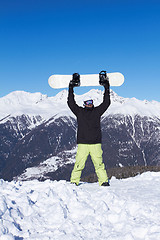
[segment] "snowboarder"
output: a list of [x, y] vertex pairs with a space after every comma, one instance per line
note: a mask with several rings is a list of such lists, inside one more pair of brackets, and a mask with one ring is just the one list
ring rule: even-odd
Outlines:
[[103, 161], [102, 157], [101, 138], [101, 130], [100, 121], [102, 114], [106, 111], [110, 104], [110, 85], [107, 77], [106, 80], [99, 84], [104, 86], [105, 92], [104, 90], [103, 102], [98, 106], [94, 108], [93, 100], [91, 99], [84, 101], [84, 108], [77, 105], [74, 98], [74, 92], [73, 88], [77, 85], [71, 80], [69, 84], [69, 88], [68, 99], [67, 103], [72, 112], [76, 115], [78, 124], [77, 139], [78, 148], [76, 156], [76, 161], [72, 172], [70, 182], [78, 185], [80, 180], [81, 174], [85, 166], [85, 163], [89, 154], [90, 154], [92, 161], [94, 165], [96, 174], [97, 174], [98, 180], [100, 186], [109, 186], [108, 178]]

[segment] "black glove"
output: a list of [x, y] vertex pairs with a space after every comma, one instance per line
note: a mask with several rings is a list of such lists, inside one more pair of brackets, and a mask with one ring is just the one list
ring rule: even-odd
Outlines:
[[109, 77], [108, 79], [106, 71], [101, 71], [99, 74], [99, 84], [103, 86], [107, 89], [109, 89], [110, 86], [109, 81]]
[[72, 88], [80, 86], [80, 75], [78, 73], [74, 73], [72, 76], [72, 79], [69, 84], [69, 88]]
[[69, 82], [69, 88], [73, 88], [74, 86], [74, 84], [72, 80]]
[[104, 81], [103, 86], [107, 89], [111, 88], [110, 87], [109, 80], [108, 76], [107, 79]]

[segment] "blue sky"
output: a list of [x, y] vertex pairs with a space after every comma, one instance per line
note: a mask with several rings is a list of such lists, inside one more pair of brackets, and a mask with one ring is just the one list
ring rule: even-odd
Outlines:
[[[71, 74], [78, 71], [80, 74], [93, 73], [98, 73], [102, 70], [106, 70], [109, 72], [114, 72], [118, 71], [124, 74], [125, 78], [125, 83], [120, 87], [111, 88], [119, 95], [125, 97], [135, 97], [142, 100], [155, 100], [160, 101], [160, 14], [160, 1], [153, 0], [149, 1], [105, 0], [80, 0], [75, 1], [65, 0], [60, 0], [56, 1], [52, 0], [23, 0], [19, 1], [15, 0], [0, 1], [0, 97], [4, 96], [12, 91], [21, 90], [32, 92], [40, 92], [49, 96], [57, 94], [60, 90], [55, 90], [49, 87], [48, 82], [49, 75], [55, 74]], [[81, 87], [75, 90], [77, 95], [88, 91], [91, 88]]]

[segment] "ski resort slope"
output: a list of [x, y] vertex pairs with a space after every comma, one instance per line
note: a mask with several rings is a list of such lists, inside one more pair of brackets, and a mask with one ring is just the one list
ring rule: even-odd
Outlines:
[[0, 181], [0, 240], [7, 240], [60, 240], [111, 240], [156, 240], [160, 239], [160, 184], [160, 173], [148, 172], [133, 178], [119, 180], [112, 178], [110, 182], [111, 187], [101, 187], [96, 183], [81, 183], [78, 187], [65, 181], [53, 181], [47, 180], [44, 182], [33, 181], [19, 182], [10, 182]]

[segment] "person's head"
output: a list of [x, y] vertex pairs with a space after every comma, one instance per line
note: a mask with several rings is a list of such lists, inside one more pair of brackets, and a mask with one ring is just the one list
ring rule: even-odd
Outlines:
[[87, 100], [84, 100], [84, 105], [83, 103], [84, 107], [88, 108], [92, 108], [93, 106], [93, 100], [91, 99]]

